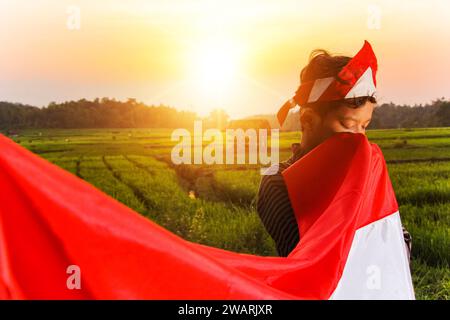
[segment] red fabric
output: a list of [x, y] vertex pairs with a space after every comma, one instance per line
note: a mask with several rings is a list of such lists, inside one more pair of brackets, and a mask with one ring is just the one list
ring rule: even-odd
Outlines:
[[337, 78], [341, 80], [339, 81], [334, 80], [317, 101], [330, 101], [344, 99], [356, 83], [358, 80], [369, 67], [372, 69], [372, 77], [374, 85], [376, 86], [376, 75], [378, 67], [377, 59], [369, 42], [365, 40], [363, 47], [360, 50], [339, 73]]
[[[299, 225], [302, 240], [288, 257], [263, 257], [232, 252], [186, 241], [109, 197], [82, 180], [51, 164], [0, 135], [0, 298], [5, 299], [306, 299], [328, 299], [339, 281], [355, 230], [359, 227], [397, 210], [397, 206], [380, 149], [361, 134], [340, 133], [335, 135], [317, 147], [283, 173]], [[65, 284], [69, 276], [66, 272], [68, 265], [78, 265], [81, 271], [81, 289], [69, 290]]]
[[[315, 81], [309, 81], [299, 86], [294, 98], [295, 102], [299, 105], [303, 105], [305, 104], [314, 85]], [[281, 127], [287, 117], [290, 110], [291, 109], [295, 107], [295, 104], [291, 104], [290, 100], [288, 100], [279, 110], [277, 113], [277, 118], [280, 125]]]

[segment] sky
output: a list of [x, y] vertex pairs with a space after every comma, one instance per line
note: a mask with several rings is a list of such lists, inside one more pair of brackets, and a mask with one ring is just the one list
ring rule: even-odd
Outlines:
[[365, 39], [370, 42], [378, 58], [379, 69], [377, 77], [379, 103], [392, 102], [400, 104], [424, 104], [441, 97], [450, 98], [450, 1], [442, 0], [355, 1], [249, 0], [202, 1], [86, 0], [0, 0], [0, 101], [20, 102], [42, 107], [53, 101], [60, 102], [84, 98], [109, 97], [119, 99], [134, 98], [150, 105], [163, 104], [204, 115], [217, 108], [223, 108], [233, 119], [250, 115], [275, 113], [282, 104], [294, 94], [299, 84], [299, 75], [313, 49], [322, 48], [332, 53], [353, 56], [362, 46]]

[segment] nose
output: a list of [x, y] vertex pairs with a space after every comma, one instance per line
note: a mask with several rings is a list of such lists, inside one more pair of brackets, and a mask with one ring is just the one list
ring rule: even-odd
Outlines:
[[354, 132], [355, 133], [360, 133], [365, 134], [365, 128], [362, 126], [357, 126]]

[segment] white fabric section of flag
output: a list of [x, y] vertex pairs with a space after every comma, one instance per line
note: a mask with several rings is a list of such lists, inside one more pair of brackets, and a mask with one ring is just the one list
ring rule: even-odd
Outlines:
[[328, 78], [323, 78], [315, 80], [314, 84], [310, 92], [308, 99], [308, 103], [316, 102], [328, 87], [334, 80], [334, 78], [332, 77], [326, 77]]
[[401, 222], [399, 213], [398, 211], [390, 215], [361, 228], [356, 231], [344, 269], [343, 273], [335, 290], [330, 298], [331, 299], [415, 299], [407, 254], [407, 248], [404, 240]]
[[375, 85], [373, 81], [373, 75], [372, 70], [369, 66], [368, 68], [361, 76], [357, 81], [350, 91], [349, 91], [345, 97], [346, 99], [366, 96], [370, 96], [376, 93], [376, 89]]

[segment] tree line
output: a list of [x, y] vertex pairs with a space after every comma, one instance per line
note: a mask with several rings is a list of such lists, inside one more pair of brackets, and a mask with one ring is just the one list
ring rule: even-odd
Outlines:
[[[69, 129], [82, 128], [190, 128], [195, 120], [201, 119], [196, 113], [188, 111], [181, 111], [169, 106], [161, 105], [157, 106], [144, 104], [133, 99], [123, 101], [107, 98], [103, 98], [90, 101], [85, 99], [60, 103], [50, 103], [47, 107], [39, 108], [33, 106], [7, 102], [0, 102], [0, 129], [5, 130], [32, 128], [65, 128]], [[392, 103], [382, 104], [375, 109], [369, 129], [427, 127], [443, 127], [450, 126], [450, 101], [442, 98], [425, 105], [410, 106], [406, 105], [396, 105]], [[208, 127], [218, 127], [223, 128], [231, 125], [227, 114], [222, 110], [213, 110], [209, 116], [204, 118]], [[273, 128], [278, 128], [275, 115], [264, 115], [246, 118], [248, 123], [252, 118], [257, 125], [264, 123], [263, 127], [267, 127], [267, 123]], [[298, 112], [293, 112], [289, 116], [282, 130], [299, 130]]]
[[146, 127], [161, 128], [168, 127], [168, 128], [192, 125], [197, 116], [194, 112], [179, 111], [172, 107], [163, 105], [155, 106], [149, 106], [130, 98], [126, 101], [119, 101], [115, 99], [104, 98], [91, 101], [84, 99], [76, 101], [71, 101], [57, 104], [53, 102], [46, 107], [40, 108], [16, 103], [0, 102], [0, 128], [5, 129], [36, 128], [142, 128]]

